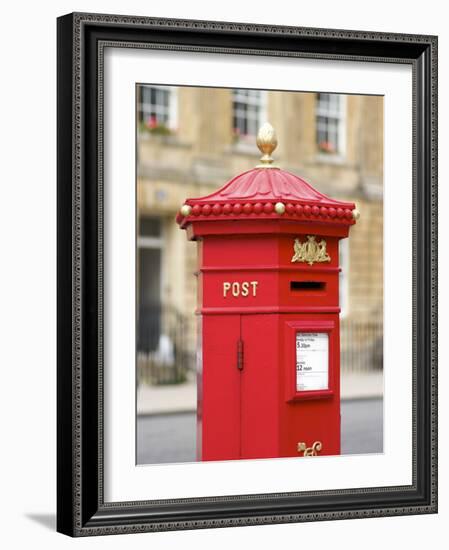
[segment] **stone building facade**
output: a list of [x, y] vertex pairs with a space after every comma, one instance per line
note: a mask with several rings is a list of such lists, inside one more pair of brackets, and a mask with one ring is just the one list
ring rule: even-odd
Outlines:
[[[186, 198], [209, 194], [238, 174], [254, 167], [261, 156], [254, 141], [258, 127], [268, 120], [276, 130], [279, 144], [273, 156], [278, 165], [310, 182], [319, 191], [336, 198], [355, 202], [362, 216], [352, 229], [350, 239], [343, 240], [341, 253], [342, 357], [343, 369], [345, 348], [359, 339], [362, 348], [368, 340], [372, 342], [366, 363], [372, 367], [374, 349], [381, 347], [383, 288], [383, 97], [316, 93], [235, 90], [211, 88], [141, 86], [138, 91], [137, 169], [139, 346], [141, 351], [173, 354], [173, 342], [182, 325], [182, 346], [192, 353], [195, 347], [195, 322], [193, 313], [196, 303], [196, 247], [175, 224], [175, 215]], [[350, 332], [353, 326], [358, 326], [357, 334]]]

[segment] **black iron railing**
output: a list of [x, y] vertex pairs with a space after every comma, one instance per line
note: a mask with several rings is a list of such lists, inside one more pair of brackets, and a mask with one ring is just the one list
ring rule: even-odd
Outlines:
[[379, 371], [383, 369], [383, 324], [381, 320], [376, 319], [364, 320], [345, 319], [341, 320], [340, 335], [341, 363], [341, 370], [344, 372], [358, 372]]
[[147, 306], [139, 309], [138, 331], [137, 378], [139, 384], [150, 384], [155, 385], [184, 383], [195, 370], [195, 345], [192, 337], [194, 333], [193, 320], [188, 319], [173, 307], [169, 306]]

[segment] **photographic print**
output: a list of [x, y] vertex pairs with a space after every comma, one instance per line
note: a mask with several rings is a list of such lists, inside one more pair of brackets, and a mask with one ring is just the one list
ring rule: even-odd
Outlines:
[[136, 88], [137, 231], [137, 464], [373, 453], [383, 452], [383, 96], [138, 84]]
[[80, 536], [428, 513], [437, 512], [436, 305], [436, 187], [437, 37], [431, 36], [79, 13], [58, 18], [58, 532]]

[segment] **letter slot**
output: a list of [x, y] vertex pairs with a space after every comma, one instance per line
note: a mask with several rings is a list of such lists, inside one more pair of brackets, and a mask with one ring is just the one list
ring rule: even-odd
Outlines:
[[292, 292], [315, 291], [325, 291], [326, 287], [326, 283], [317, 281], [290, 281], [290, 289]]

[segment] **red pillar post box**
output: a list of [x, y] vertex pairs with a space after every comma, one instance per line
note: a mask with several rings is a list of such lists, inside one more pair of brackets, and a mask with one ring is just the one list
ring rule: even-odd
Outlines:
[[273, 129], [269, 124], [262, 126], [256, 141], [263, 154], [259, 166], [234, 178], [223, 187], [208, 196], [186, 200], [177, 217], [180, 227], [186, 230], [188, 239], [198, 242], [198, 314], [200, 318], [198, 385], [198, 421], [197, 448], [199, 460], [221, 460], [340, 454], [340, 354], [339, 331], [339, 240], [348, 236], [349, 228], [359, 216], [354, 204], [332, 199], [320, 193], [300, 178], [275, 166], [270, 155], [278, 143]]

